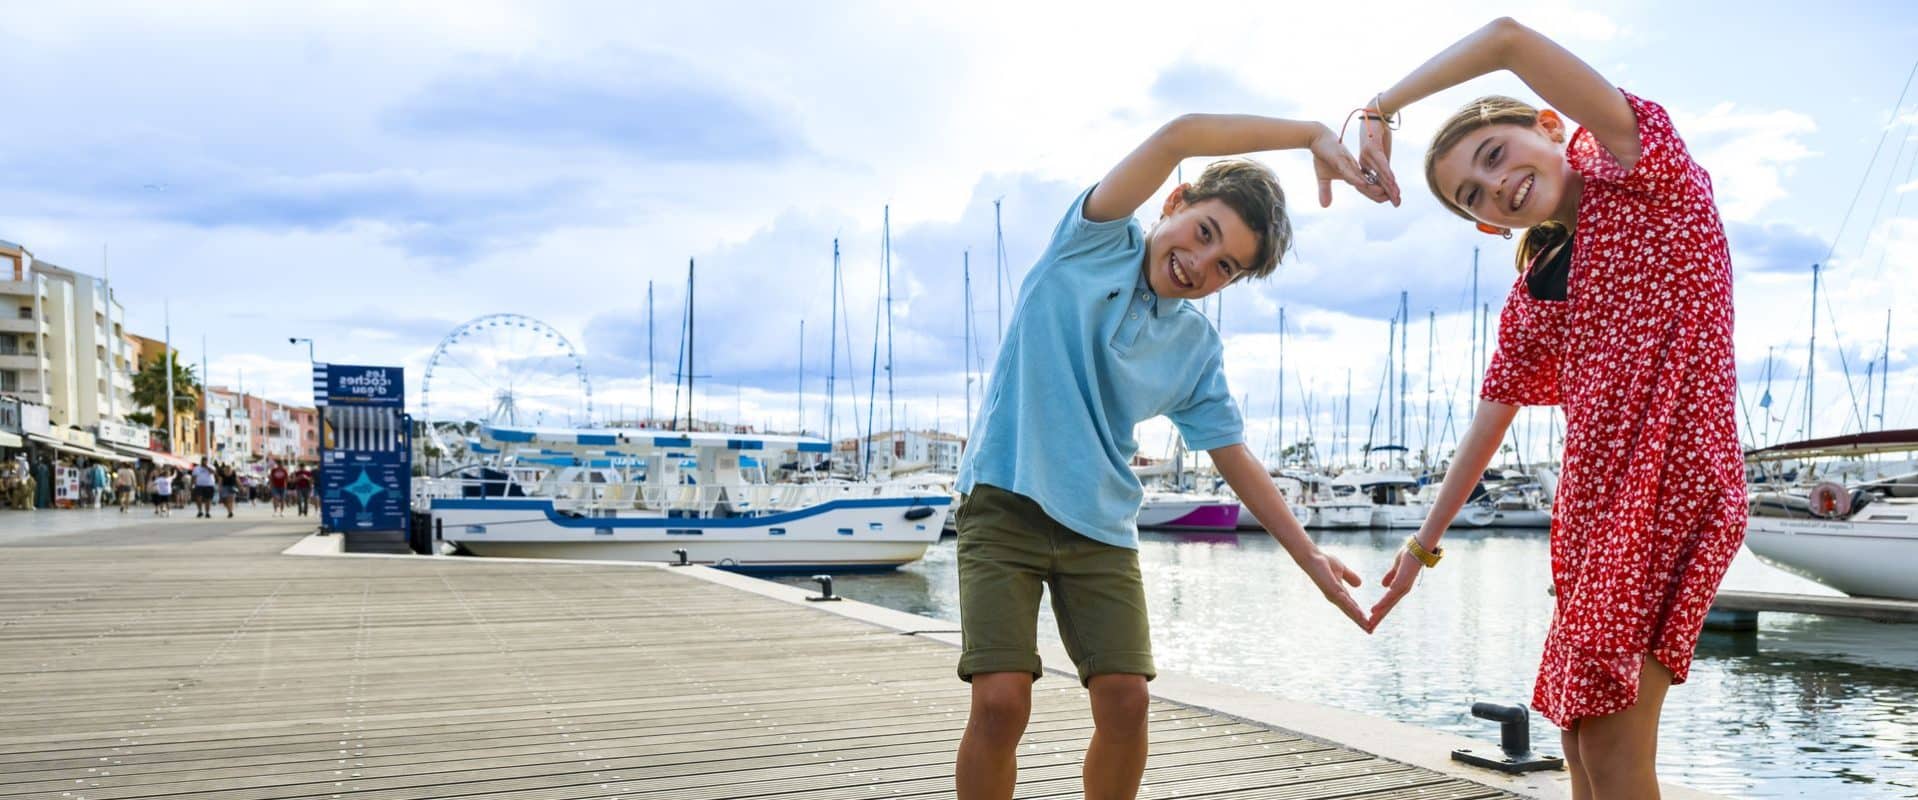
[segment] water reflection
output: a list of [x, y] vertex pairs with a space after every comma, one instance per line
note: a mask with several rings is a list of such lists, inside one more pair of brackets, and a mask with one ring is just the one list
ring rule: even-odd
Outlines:
[[[1158, 666], [1234, 685], [1385, 716], [1493, 741], [1497, 732], [1467, 712], [1472, 701], [1528, 702], [1551, 607], [1546, 537], [1540, 531], [1481, 530], [1449, 532], [1445, 564], [1421, 576], [1420, 583], [1373, 637], [1364, 635], [1319, 596], [1274, 541], [1262, 535], [1145, 534], [1141, 550]], [[1688, 683], [1673, 690], [1664, 713], [1660, 771], [1669, 779], [1734, 796], [1907, 797], [1918, 791], [1918, 727], [1909, 722], [1918, 706], [1918, 626], [1766, 613], [1756, 633], [1704, 635]], [[958, 619], [954, 539], [932, 547], [924, 560], [892, 574], [842, 576], [835, 589], [848, 597], [949, 621]], [[1366, 577], [1360, 603], [1369, 606], [1405, 532], [1324, 532], [1313, 538]], [[1727, 576], [1729, 589], [1832, 594], [1829, 590], [1769, 567], [1742, 553]], [[1057, 641], [1049, 603], [1041, 605], [1040, 635]], [[1539, 719], [1534, 737], [1556, 749], [1549, 724]], [[783, 581], [810, 586], [803, 577]]]

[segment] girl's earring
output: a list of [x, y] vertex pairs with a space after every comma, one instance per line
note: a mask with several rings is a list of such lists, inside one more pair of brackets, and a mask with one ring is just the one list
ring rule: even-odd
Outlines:
[[1490, 235], [1495, 235], [1507, 239], [1512, 238], [1513, 234], [1511, 229], [1504, 228], [1493, 226], [1483, 223], [1476, 223], [1476, 228], [1481, 232]]

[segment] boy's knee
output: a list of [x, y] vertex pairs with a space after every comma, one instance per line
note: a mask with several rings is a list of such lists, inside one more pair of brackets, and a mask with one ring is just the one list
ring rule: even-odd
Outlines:
[[1151, 698], [1147, 688], [1147, 680], [1143, 675], [1123, 674], [1095, 675], [1088, 683], [1096, 724], [1131, 725], [1144, 724]]
[[986, 673], [973, 676], [971, 704], [973, 723], [996, 733], [1004, 733], [1008, 730], [1015, 735], [1023, 731], [1030, 714], [1032, 678], [1028, 673]]

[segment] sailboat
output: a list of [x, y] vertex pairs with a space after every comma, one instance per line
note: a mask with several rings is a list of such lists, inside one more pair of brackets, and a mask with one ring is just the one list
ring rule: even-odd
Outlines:
[[[1792, 483], [1760, 482], [1749, 497], [1750, 516], [1746, 537], [1746, 548], [1767, 563], [1853, 596], [1918, 600], [1918, 535], [1918, 471], [1843, 484], [1830, 481], [1811, 483], [1812, 469], [1791, 473]], [[1817, 439], [1773, 446], [1747, 453], [1747, 463], [1758, 467], [1790, 460], [1845, 458], [1888, 453], [1918, 453], [1918, 428]]]

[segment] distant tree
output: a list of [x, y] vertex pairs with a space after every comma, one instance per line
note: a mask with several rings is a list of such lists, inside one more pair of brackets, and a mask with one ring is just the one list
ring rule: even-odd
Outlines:
[[[163, 410], [166, 403], [167, 394], [166, 359], [154, 359], [133, 377], [133, 398], [136, 405], [149, 410], [146, 424], [165, 428], [166, 417]], [[176, 358], [173, 363], [174, 413], [192, 415], [197, 413], [199, 406], [197, 398], [201, 388], [192, 366], [181, 362]]]

